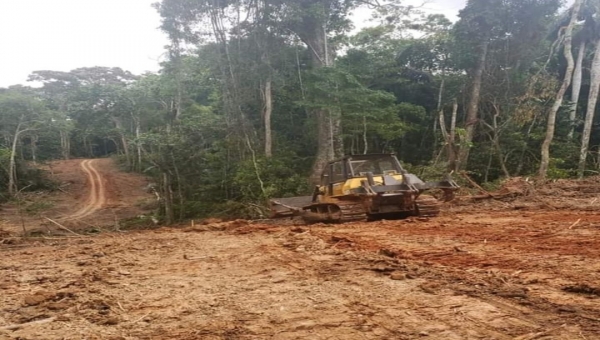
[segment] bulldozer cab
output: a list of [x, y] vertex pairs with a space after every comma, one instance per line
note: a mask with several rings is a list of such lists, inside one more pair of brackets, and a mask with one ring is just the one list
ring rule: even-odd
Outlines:
[[352, 173], [352, 177], [365, 177], [367, 173], [371, 173], [376, 176], [387, 175], [396, 175], [402, 173], [403, 169], [394, 155], [390, 154], [386, 155], [370, 155], [354, 156], [348, 160]]
[[345, 181], [352, 178], [366, 177], [369, 173], [375, 176], [390, 175], [395, 175], [402, 174], [404, 170], [397, 159], [394, 154], [371, 154], [367, 155], [358, 155], [348, 156], [338, 160], [330, 162], [323, 172], [321, 178], [321, 185], [325, 186]]
[[328, 196], [338, 196], [344, 194], [344, 187], [348, 188], [348, 180], [357, 179], [354, 184], [349, 185], [355, 187], [360, 185], [360, 180], [369, 177], [373, 178], [394, 177], [398, 180], [401, 180], [401, 175], [405, 172], [394, 154], [370, 154], [366, 155], [352, 155], [330, 162], [324, 170], [321, 177], [320, 189], [322, 193]]

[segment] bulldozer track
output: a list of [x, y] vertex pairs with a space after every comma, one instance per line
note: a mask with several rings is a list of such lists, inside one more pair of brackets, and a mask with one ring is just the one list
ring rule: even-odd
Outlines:
[[416, 201], [418, 216], [427, 217], [433, 217], [439, 215], [441, 206], [441, 203], [437, 199], [432, 196], [426, 195], [421, 195]]
[[340, 222], [344, 223], [347, 222], [358, 221], [365, 220], [367, 216], [363, 204], [360, 202], [353, 202], [355, 203], [338, 204], [342, 213]]
[[[326, 203], [314, 204], [311, 209], [302, 215], [305, 222], [310, 223], [316, 223], [320, 222], [327, 223], [331, 222], [336, 223], [341, 223], [365, 220], [366, 218], [365, 208], [361, 202], [339, 202], [337, 203]], [[329, 212], [322, 212], [314, 211], [327, 206], [329, 206]]]

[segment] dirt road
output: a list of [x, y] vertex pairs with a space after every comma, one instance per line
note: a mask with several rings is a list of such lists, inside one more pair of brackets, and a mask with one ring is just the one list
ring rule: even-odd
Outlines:
[[106, 192], [104, 184], [104, 179], [94, 166], [95, 160], [81, 160], [80, 166], [87, 177], [89, 192], [89, 196], [84, 205], [76, 212], [63, 218], [63, 220], [74, 220], [89, 216], [103, 207], [106, 202]]
[[0, 210], [0, 230], [15, 234], [21, 234], [24, 226], [28, 233], [48, 232], [57, 229], [56, 225], [48, 221], [46, 217], [75, 229], [81, 228], [100, 227], [111, 229], [120, 219], [130, 219], [140, 215], [148, 214], [151, 208], [144, 208], [146, 202], [154, 203], [156, 198], [144, 190], [149, 181], [139, 174], [122, 172], [112, 160], [106, 159], [76, 159], [50, 162], [43, 168], [48, 172], [50, 179], [61, 189], [49, 192], [24, 193], [22, 198], [24, 202], [20, 206], [16, 204], [4, 204]]

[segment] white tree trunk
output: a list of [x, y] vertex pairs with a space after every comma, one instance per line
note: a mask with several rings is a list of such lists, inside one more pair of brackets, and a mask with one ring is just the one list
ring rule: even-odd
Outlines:
[[141, 132], [141, 126], [139, 117], [137, 117], [133, 120], [135, 120], [135, 129], [136, 137], [137, 163], [138, 171], [141, 172], [142, 162], [142, 149], [140, 140]]
[[115, 124], [116, 129], [118, 130], [126, 159], [127, 166], [130, 170], [131, 168], [131, 159], [129, 150], [129, 146], [127, 140], [120, 117], [112, 117], [112, 119]]
[[70, 157], [70, 145], [69, 136], [67, 131], [60, 130], [59, 133], [60, 133], [61, 151], [61, 152], [63, 159], [68, 160]]
[[17, 145], [19, 140], [19, 136], [24, 132], [29, 130], [27, 129], [21, 130], [22, 124], [22, 120], [25, 118], [22, 116], [17, 126], [13, 137], [8, 170], [9, 176], [8, 190], [10, 197], [16, 194], [18, 190], [16, 182], [17, 182], [15, 156], [16, 158]]
[[264, 96], [264, 118], [265, 140], [265, 156], [268, 158], [272, 157], [272, 136], [271, 119], [273, 106], [272, 105], [272, 80], [269, 76], [265, 83]]
[[37, 134], [35, 134], [31, 136], [30, 140], [30, 144], [32, 156], [32, 160], [33, 164], [37, 166], [37, 143], [39, 138]]
[[591, 79], [590, 88], [583, 132], [580, 151], [580, 158], [578, 170], [578, 177], [583, 177], [585, 169], [589, 143], [594, 116], [600, 88], [600, 38], [596, 42], [596, 48], [594, 52], [594, 57], [591, 69]]
[[541, 151], [541, 161], [539, 171], [539, 175], [541, 178], [545, 178], [548, 170], [550, 158], [550, 146], [554, 137], [557, 112], [558, 112], [563, 103], [564, 95], [571, 83], [574, 66], [574, 60], [572, 52], [572, 34], [581, 6], [582, 0], [576, 0], [574, 4], [569, 24], [565, 30], [564, 45], [564, 56], [567, 61], [567, 67], [563, 81], [558, 91], [553, 105], [549, 113], [547, 123], [546, 134]]
[[[438, 146], [438, 137], [437, 133], [438, 127], [438, 121], [439, 120], [434, 117], [433, 134], [434, 138], [433, 153], [434, 160], [438, 152], [437, 148]], [[438, 94], [438, 99], [436, 112], [440, 112], [442, 108], [443, 91], [444, 91], [445, 80], [446, 79], [442, 78], [439, 89]]]
[[583, 68], [582, 66], [585, 54], [586, 46], [585, 40], [580, 43], [580, 45], [573, 75], [572, 86], [572, 92], [571, 97], [572, 105], [570, 109], [570, 113], [569, 117], [571, 125], [568, 136], [569, 139], [572, 139], [574, 134], [578, 103], [581, 90], [582, 80], [582, 72]]
[[483, 74], [485, 67], [489, 45], [489, 41], [483, 41], [480, 46], [479, 56], [478, 58], [477, 65], [474, 72], [470, 97], [468, 107], [467, 105], [466, 125], [465, 129], [466, 131], [464, 145], [461, 145], [459, 152], [457, 168], [462, 170], [466, 169], [470, 151], [471, 143], [473, 139], [476, 125], [478, 121], [479, 114], [478, 113], [481, 89], [483, 78]]

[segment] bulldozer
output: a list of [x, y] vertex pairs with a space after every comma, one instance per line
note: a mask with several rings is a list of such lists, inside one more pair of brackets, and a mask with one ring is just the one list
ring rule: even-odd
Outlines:
[[[363, 155], [351, 155], [329, 162], [321, 174], [320, 185], [316, 186], [311, 196], [293, 197], [270, 199], [272, 218], [279, 218], [300, 216], [306, 223], [339, 223], [364, 220], [403, 219], [411, 216], [432, 217], [439, 214], [442, 201], [452, 200], [459, 187], [448, 174], [444, 180], [437, 182], [424, 182], [415, 175], [407, 172], [402, 166], [394, 154], [367, 154]], [[422, 193], [435, 188], [441, 194], [439, 198]]]

